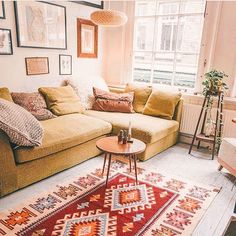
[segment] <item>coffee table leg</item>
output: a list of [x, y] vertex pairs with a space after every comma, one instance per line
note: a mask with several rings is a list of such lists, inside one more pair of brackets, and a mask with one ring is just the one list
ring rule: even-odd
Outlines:
[[111, 160], [112, 155], [110, 153], [109, 155], [108, 166], [107, 173], [106, 186], [107, 188], [107, 185], [109, 177], [110, 168]]
[[132, 171], [131, 164], [131, 160], [132, 162], [131, 158], [132, 158], [130, 154], [129, 156], [129, 166], [130, 172]]
[[136, 161], [137, 163], [136, 156], [137, 155], [133, 155], [134, 162], [135, 172], [136, 184], [138, 184], [137, 170], [137, 165]]
[[102, 176], [103, 176], [105, 168], [107, 156], [107, 153], [105, 153], [104, 156], [104, 162], [102, 172]]

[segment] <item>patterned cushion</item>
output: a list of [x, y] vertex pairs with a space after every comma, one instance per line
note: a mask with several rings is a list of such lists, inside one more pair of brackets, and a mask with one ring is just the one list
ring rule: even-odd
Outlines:
[[27, 110], [39, 120], [45, 120], [57, 117], [50, 112], [47, 108], [46, 102], [41, 94], [37, 92], [34, 93], [11, 93], [12, 97], [14, 102]]
[[0, 98], [0, 129], [4, 131], [8, 135], [11, 142], [19, 146], [38, 146], [42, 144], [43, 129], [39, 121], [30, 113], [23, 108], [16, 104], [5, 100]]
[[81, 78], [70, 80], [66, 80], [65, 83], [66, 85], [70, 85], [75, 91], [79, 97], [81, 102], [85, 108], [86, 109], [92, 109], [93, 104], [95, 100], [93, 93], [93, 87], [95, 87], [103, 90], [109, 92], [109, 89], [106, 83], [102, 77], [96, 76], [97, 77]]
[[129, 113], [133, 112], [133, 108], [132, 104], [134, 95], [134, 92], [126, 93], [122, 93], [118, 94], [116, 93], [108, 92], [95, 88], [93, 88], [94, 95], [95, 99], [95, 101], [92, 108], [94, 110], [100, 111], [119, 112]]

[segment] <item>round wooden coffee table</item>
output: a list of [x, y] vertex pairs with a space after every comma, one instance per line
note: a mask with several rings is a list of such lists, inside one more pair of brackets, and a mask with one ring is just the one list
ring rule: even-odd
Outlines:
[[131, 164], [133, 158], [135, 171], [136, 185], [138, 181], [137, 172], [137, 159], [136, 155], [143, 152], [146, 148], [146, 144], [143, 142], [137, 139], [132, 138], [133, 142], [134, 143], [120, 144], [118, 142], [118, 137], [116, 136], [109, 136], [111, 137], [106, 137], [99, 139], [96, 143], [97, 148], [104, 152], [105, 154], [104, 162], [102, 172], [102, 176], [104, 173], [107, 157], [108, 155], [108, 164], [107, 173], [106, 186], [107, 186], [109, 175], [112, 155], [121, 155], [125, 156], [129, 158], [129, 161], [130, 173], [132, 169]]

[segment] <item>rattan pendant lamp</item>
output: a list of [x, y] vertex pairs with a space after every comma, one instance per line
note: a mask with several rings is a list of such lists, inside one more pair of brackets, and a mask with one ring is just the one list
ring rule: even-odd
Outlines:
[[92, 13], [90, 16], [91, 21], [95, 24], [99, 26], [108, 27], [118, 27], [123, 25], [126, 24], [126, 23], [128, 19], [125, 13], [120, 11], [112, 10], [110, 8], [110, 2], [109, 0], [108, 10], [102, 9], [104, 10], [98, 10]]

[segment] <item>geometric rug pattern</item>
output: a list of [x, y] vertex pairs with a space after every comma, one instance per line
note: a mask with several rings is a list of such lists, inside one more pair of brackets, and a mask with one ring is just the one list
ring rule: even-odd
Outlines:
[[26, 200], [20, 205], [8, 211], [0, 212], [0, 235], [37, 236], [68, 236], [95, 236], [118, 235], [130, 236], [135, 235], [162, 236], [169, 236], [190, 235], [219, 191], [220, 190], [210, 186], [206, 186], [159, 173], [138, 168], [138, 174], [139, 184], [135, 185], [135, 178], [124, 163], [118, 160], [112, 162], [110, 178], [107, 188], [105, 184], [106, 178], [101, 176], [101, 169], [95, 169], [91, 172], [56, 186], [54, 186], [50, 192], [46, 192], [32, 199]]

